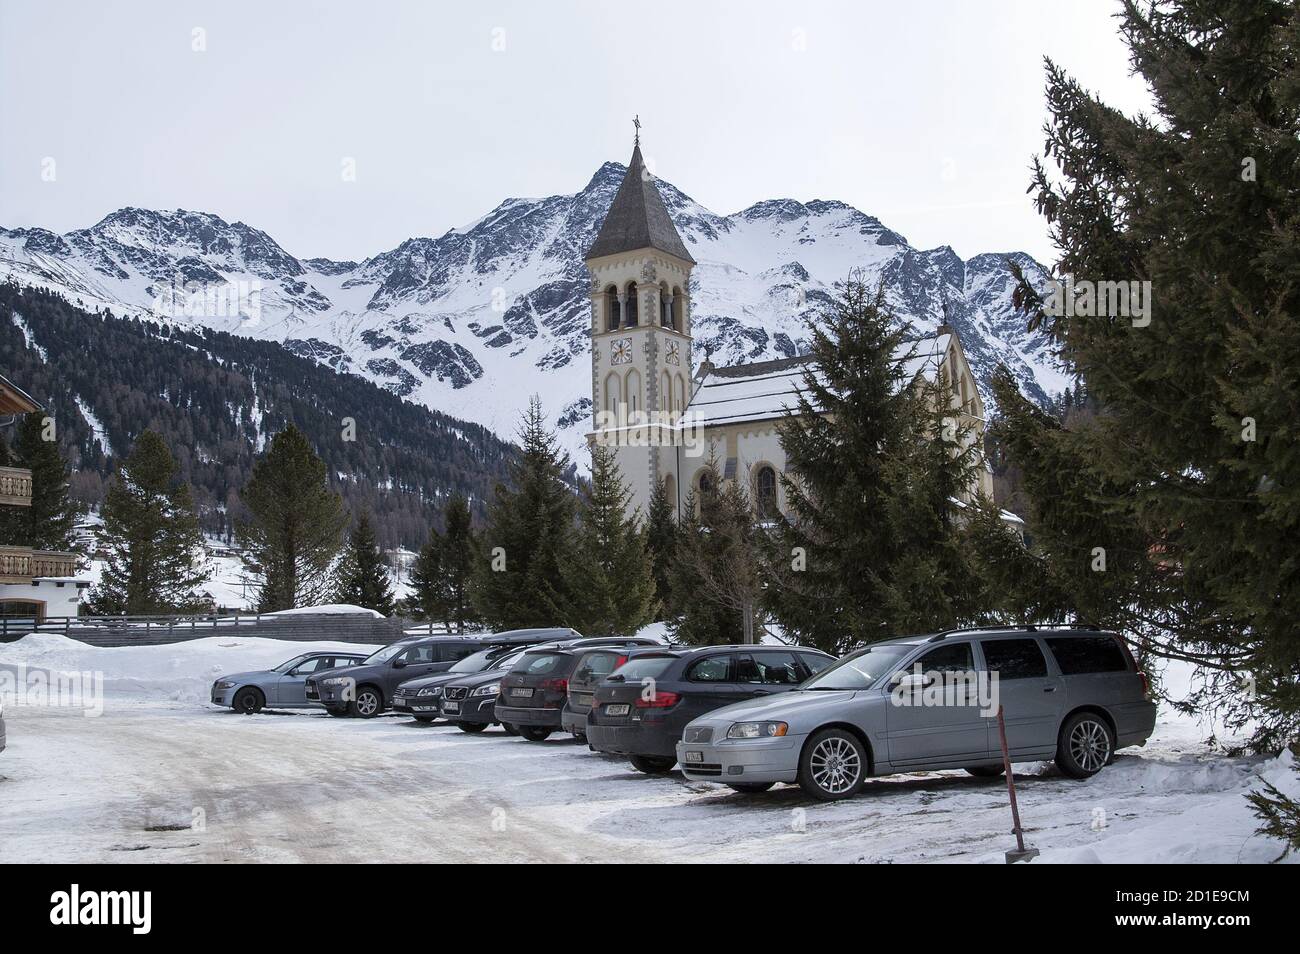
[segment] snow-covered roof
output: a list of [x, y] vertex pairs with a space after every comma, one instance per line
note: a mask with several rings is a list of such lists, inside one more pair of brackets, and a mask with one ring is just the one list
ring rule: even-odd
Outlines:
[[[726, 424], [779, 418], [797, 409], [799, 396], [804, 390], [805, 376], [809, 370], [816, 372], [812, 356], [803, 356], [710, 369], [693, 393], [684, 419], [696, 426], [721, 426]], [[910, 380], [922, 374], [931, 379], [935, 378], [950, 345], [950, 332], [942, 332], [935, 336], [909, 340], [901, 345], [896, 355], [903, 365], [905, 379]]]

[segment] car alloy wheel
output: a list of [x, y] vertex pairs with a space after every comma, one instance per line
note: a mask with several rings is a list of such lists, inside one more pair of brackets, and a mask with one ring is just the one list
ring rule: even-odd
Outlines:
[[821, 741], [815, 746], [810, 760], [813, 778], [821, 788], [829, 794], [839, 795], [848, 791], [858, 779], [861, 773], [861, 760], [856, 750], [844, 738], [832, 737]]
[[363, 689], [358, 692], [356, 699], [353, 704], [356, 714], [364, 718], [369, 718], [377, 715], [381, 707], [380, 699], [376, 691], [369, 689]]
[[1102, 768], [1110, 758], [1111, 750], [1109, 729], [1098, 720], [1093, 718], [1086, 718], [1077, 722], [1071, 731], [1068, 742], [1071, 757], [1078, 767], [1089, 774], [1094, 774]]

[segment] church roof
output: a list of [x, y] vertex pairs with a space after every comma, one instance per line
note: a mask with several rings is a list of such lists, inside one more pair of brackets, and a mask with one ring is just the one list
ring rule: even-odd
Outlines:
[[[814, 368], [812, 355], [710, 369], [695, 390], [683, 418], [697, 426], [714, 426], [779, 418], [798, 409], [799, 395], [805, 391], [804, 380], [807, 371]], [[909, 381], [922, 374], [935, 378], [949, 347], [951, 334], [945, 331], [935, 336], [909, 340], [901, 345], [897, 356], [904, 364], [905, 377]]]
[[654, 248], [692, 263], [693, 259], [681, 240], [658, 191], [654, 178], [647, 173], [638, 143], [635, 147], [625, 175], [596, 238], [586, 256], [587, 260], [602, 256], [646, 248]]

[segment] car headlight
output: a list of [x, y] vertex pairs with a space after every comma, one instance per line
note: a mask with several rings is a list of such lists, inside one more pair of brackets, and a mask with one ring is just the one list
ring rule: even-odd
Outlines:
[[788, 724], [784, 722], [744, 722], [733, 724], [728, 730], [727, 739], [757, 739], [779, 737], [785, 736], [788, 730]]
[[433, 696], [442, 694], [442, 687], [427, 687], [419, 690], [417, 693], [418, 696]]
[[215, 688], [222, 690], [231, 689], [235, 687], [236, 683], [232, 681], [224, 680], [216, 681]]
[[489, 696], [499, 694], [500, 682], [492, 683], [477, 688], [470, 694], [473, 696]]
[[347, 677], [335, 677], [333, 678], [328, 678], [321, 681], [321, 685], [336, 686], [343, 686], [351, 684], [353, 680]]

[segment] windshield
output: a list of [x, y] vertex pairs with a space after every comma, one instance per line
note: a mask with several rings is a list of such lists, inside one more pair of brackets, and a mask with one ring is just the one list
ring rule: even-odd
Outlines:
[[273, 671], [283, 673], [287, 673], [301, 663], [312, 657], [311, 654], [301, 654], [275, 667]]
[[910, 644], [875, 644], [844, 657], [804, 682], [799, 688], [805, 690], [852, 690], [868, 688], [883, 676], [893, 672], [899, 662], [916, 647]]
[[497, 650], [489, 649], [474, 653], [458, 661], [450, 667], [449, 672], [477, 672], [486, 668]]
[[393, 657], [406, 648], [406, 644], [402, 643], [395, 643], [377, 651], [365, 659], [362, 664], [364, 665], [385, 662]]

